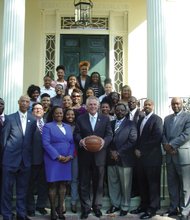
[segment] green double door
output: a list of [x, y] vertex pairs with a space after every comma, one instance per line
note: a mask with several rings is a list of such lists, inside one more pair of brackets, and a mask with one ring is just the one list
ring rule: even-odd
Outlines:
[[86, 60], [90, 62], [91, 66], [90, 68], [89, 75], [93, 72], [99, 72], [101, 76], [102, 82], [103, 82], [105, 78], [109, 76], [109, 36], [107, 35], [61, 35], [60, 38], [60, 64], [63, 64], [66, 68], [65, 80], [69, 75], [73, 74], [77, 76], [79, 75], [79, 62], [82, 61]]

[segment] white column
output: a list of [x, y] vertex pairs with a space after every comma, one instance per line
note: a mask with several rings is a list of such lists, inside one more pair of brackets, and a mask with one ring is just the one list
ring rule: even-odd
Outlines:
[[147, 97], [151, 99], [155, 102], [155, 113], [163, 118], [167, 115], [169, 110], [168, 105], [169, 101], [168, 100], [168, 89], [167, 85], [166, 66], [166, 44], [165, 27], [164, 0], [147, 0], [147, 54], [147, 58], [148, 62], [147, 67]]
[[23, 91], [23, 71], [24, 49], [24, 36], [25, 14], [25, 0], [4, 0], [4, 8], [3, 27], [2, 48], [1, 63], [0, 86], [0, 95], [5, 101], [5, 108], [6, 106], [5, 112], [9, 114], [15, 112], [18, 108], [18, 98], [22, 95]]

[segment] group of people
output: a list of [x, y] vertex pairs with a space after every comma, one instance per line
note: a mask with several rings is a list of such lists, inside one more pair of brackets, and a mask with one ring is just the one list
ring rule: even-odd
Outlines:
[[[44, 76], [44, 87], [32, 85], [27, 90], [28, 96], [22, 95], [18, 101], [19, 108], [17, 112], [10, 115], [4, 115], [4, 101], [0, 97], [0, 136], [2, 173], [1, 192], [1, 213], [4, 220], [12, 220], [14, 216], [12, 209], [13, 188], [16, 183], [16, 220], [29, 220], [29, 216], [35, 216], [35, 210], [44, 215], [48, 213], [46, 209], [48, 197], [51, 210], [51, 220], [65, 219], [65, 198], [68, 184], [70, 185], [71, 205], [71, 211], [77, 213], [77, 201], [80, 200], [81, 210], [81, 219], [86, 219], [93, 210], [96, 217], [102, 217], [102, 199], [104, 192], [104, 182], [107, 181], [111, 206], [105, 213], [112, 214], [119, 211], [119, 216], [126, 216], [129, 211], [133, 214], [141, 214], [139, 219], [148, 219], [154, 216], [160, 208], [160, 185], [162, 158], [161, 144], [166, 155], [167, 178], [170, 201], [169, 209], [163, 215], [171, 216], [178, 215], [185, 220], [189, 218], [190, 206], [190, 114], [184, 111], [182, 100], [176, 97], [172, 99], [171, 104], [174, 113], [166, 117], [163, 123], [161, 118], [154, 113], [154, 102], [149, 99], [145, 100], [143, 110], [139, 109], [138, 101], [132, 94], [131, 88], [126, 85], [122, 87], [121, 94], [112, 91], [112, 84], [110, 80], [105, 80], [104, 87], [101, 83], [100, 73], [94, 72], [91, 76], [87, 76], [90, 65], [88, 61], [82, 61], [79, 65], [80, 73], [78, 77], [71, 74], [66, 82], [64, 78], [65, 67], [61, 65], [56, 68], [58, 79], [54, 81], [48, 76]], [[99, 151], [95, 152], [88, 151], [85, 145], [85, 138], [94, 134], [101, 138], [101, 147]], [[130, 201], [132, 196], [140, 196], [141, 202], [137, 208], [130, 211]]]

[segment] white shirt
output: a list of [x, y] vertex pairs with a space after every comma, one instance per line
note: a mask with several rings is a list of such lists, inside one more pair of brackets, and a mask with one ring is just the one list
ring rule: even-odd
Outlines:
[[91, 115], [89, 112], [89, 117], [92, 128], [94, 130], [97, 120], [98, 114], [97, 112], [95, 115]]
[[3, 112], [0, 116], [0, 117], [3, 123], [5, 120], [5, 116]]
[[27, 122], [27, 112], [25, 113], [23, 113], [19, 111], [19, 114], [22, 128], [23, 132], [23, 135], [25, 135], [26, 128]]
[[131, 111], [130, 112], [130, 120], [133, 121], [134, 117], [135, 114], [138, 108], [137, 107]]
[[59, 124], [61, 125], [57, 124], [58, 128], [61, 130], [64, 135], [66, 135], [66, 131], [63, 125], [61, 124]]
[[48, 89], [43, 86], [43, 87], [40, 88], [41, 94], [41, 95], [45, 93], [49, 94], [51, 99], [53, 97], [56, 96], [56, 93], [54, 88], [52, 87], [51, 87]]

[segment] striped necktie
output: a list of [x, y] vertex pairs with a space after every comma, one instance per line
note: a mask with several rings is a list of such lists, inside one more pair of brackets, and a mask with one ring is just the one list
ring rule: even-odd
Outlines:
[[38, 127], [41, 134], [42, 134], [42, 132], [44, 124], [42, 120], [43, 119], [39, 119], [38, 123]]

